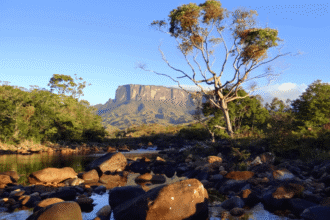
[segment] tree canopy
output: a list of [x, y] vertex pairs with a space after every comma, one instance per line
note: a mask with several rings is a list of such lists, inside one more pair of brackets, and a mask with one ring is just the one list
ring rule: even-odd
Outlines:
[[[50, 80], [53, 88], [62, 88], [62, 94], [57, 95], [45, 90], [34, 89], [29, 92], [7, 85], [0, 86], [0, 139], [4, 142], [10, 141], [18, 143], [24, 140], [32, 140], [36, 142], [43, 142], [47, 141], [56, 142], [60, 140], [65, 141], [73, 141], [82, 142], [99, 140], [100, 141], [104, 138], [106, 134], [104, 126], [102, 126], [102, 120], [100, 116], [94, 114], [96, 109], [89, 106], [89, 102], [84, 100], [79, 101], [73, 96], [77, 93], [73, 92], [71, 96], [62, 95], [67, 88], [67, 85], [62, 86], [57, 83], [63, 80], [71, 80], [72, 85], [76, 85], [73, 81], [71, 77], [63, 75], [58, 75]], [[82, 94], [82, 87], [79, 87], [79, 94]]]
[[[197, 5], [195, 3], [185, 4], [171, 11], [168, 17], [170, 25], [168, 33], [177, 40], [178, 37], [183, 41], [178, 46], [185, 58], [193, 73], [192, 78], [183, 71], [171, 66], [160, 49], [164, 60], [168, 66], [185, 75], [177, 78], [188, 78], [196, 84], [204, 94], [207, 94], [199, 83], [205, 83], [209, 85], [214, 85], [215, 96], [210, 97], [210, 101], [213, 105], [222, 110], [226, 124], [226, 127], [219, 126], [216, 128], [225, 129], [229, 136], [233, 137], [234, 134], [228, 109], [228, 103], [238, 99], [243, 99], [251, 95], [249, 94], [241, 98], [238, 94], [239, 88], [241, 84], [252, 79], [248, 79], [249, 73], [261, 65], [272, 61], [277, 58], [287, 54], [281, 54], [270, 60], [259, 64], [263, 60], [267, 58], [267, 49], [278, 46], [277, 41], [283, 41], [277, 37], [278, 31], [274, 29], [252, 27], [256, 21], [252, 18], [253, 14], [258, 15], [256, 11], [252, 10], [248, 11], [238, 9], [231, 13], [233, 16], [233, 24], [237, 26], [233, 29], [231, 28], [235, 42], [229, 52], [222, 36], [222, 30], [226, 27], [220, 26], [220, 22], [229, 14], [226, 9], [222, 8], [220, 2], [215, 0], [207, 0], [205, 3]], [[208, 42], [215, 44], [223, 41], [226, 52], [226, 57], [218, 76], [216, 71], [211, 69], [214, 62], [210, 65], [209, 53], [211, 56], [215, 50], [208, 50]], [[228, 59], [228, 55], [236, 56], [233, 65], [235, 70], [233, 79], [223, 84], [220, 79], [224, 71], [224, 67]], [[187, 58], [187, 56], [196, 47], [197, 53], [193, 60], [197, 65], [204, 80], [195, 80], [196, 73], [195, 70]], [[212, 76], [208, 78], [205, 74], [206, 70], [203, 73], [200, 65], [196, 60], [197, 55], [200, 50], [204, 60], [208, 71]], [[145, 64], [140, 64], [138, 67], [146, 71], [154, 72], [159, 75], [164, 75], [177, 82], [179, 87], [188, 93], [190, 93], [180, 86], [179, 82], [168, 75], [145, 69]], [[213, 29], [215, 25], [221, 38], [212, 38], [208, 40], [208, 35]], [[156, 26], [160, 29], [167, 24], [164, 20], [159, 21], [154, 21], [150, 24]], [[212, 27], [211, 31], [206, 28], [201, 28], [201, 22]], [[241, 75], [240, 68], [245, 65], [245, 73]], [[199, 23], [198, 19], [200, 15], [202, 11], [203, 20]], [[224, 88], [228, 88], [228, 92], [224, 94]], [[260, 78], [260, 75], [253, 78]], [[255, 86], [250, 89], [254, 90]], [[232, 49], [234, 45], [236, 49]], [[272, 68], [268, 67], [268, 71]], [[230, 88], [226, 87], [230, 84]]]
[[310, 85], [308, 87], [305, 92], [301, 95], [299, 99], [296, 100], [291, 103], [292, 110], [298, 120], [303, 121], [306, 127], [320, 127], [325, 124], [330, 122], [330, 83], [321, 83], [321, 80], [316, 80]]
[[[265, 128], [267, 120], [270, 116], [268, 110], [262, 107], [261, 98], [258, 94], [257, 96], [250, 96], [243, 99], [238, 99], [228, 103], [228, 108], [229, 114], [233, 127], [234, 133], [240, 130], [251, 129], [260, 129]], [[208, 121], [207, 127], [211, 128], [211, 132], [215, 132], [216, 135], [225, 134], [220, 130], [216, 129], [221, 126], [225, 126], [224, 117], [221, 110], [215, 107], [210, 101], [206, 101], [206, 102], [202, 104], [202, 108], [200, 108], [201, 113], [206, 117], [213, 115], [215, 116]], [[237, 94], [241, 97], [245, 97], [247, 93], [241, 87]], [[227, 87], [223, 92], [225, 96], [229, 91]], [[214, 91], [210, 91], [207, 95], [211, 95], [214, 94]], [[192, 97], [196, 98], [197, 94]]]

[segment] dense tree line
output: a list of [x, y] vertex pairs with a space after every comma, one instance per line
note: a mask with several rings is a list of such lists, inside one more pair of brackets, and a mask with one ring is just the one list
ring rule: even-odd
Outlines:
[[[321, 80], [317, 80], [309, 86], [299, 99], [292, 101], [287, 98], [286, 103], [291, 105], [285, 105], [283, 101], [275, 97], [270, 104], [266, 103], [264, 108], [261, 103], [262, 99], [259, 95], [231, 101], [228, 105], [228, 111], [234, 132], [240, 133], [245, 130], [251, 130], [259, 133], [267, 133], [267, 135], [273, 135], [303, 134], [309, 134], [314, 132], [314, 134], [322, 129], [324, 125], [330, 122], [330, 85], [326, 83], [321, 83]], [[195, 119], [201, 113], [206, 117], [213, 115], [207, 123], [207, 127], [212, 135], [227, 136], [225, 131], [217, 128], [225, 125], [225, 122], [222, 110], [216, 107], [209, 101], [198, 106], [195, 113]], [[241, 88], [238, 92], [238, 97], [244, 97], [247, 93]], [[210, 91], [204, 96], [208, 99], [209, 96], [217, 95], [214, 91]], [[228, 87], [222, 91], [226, 95], [229, 91]]]
[[[18, 144], [24, 140], [31, 140], [37, 143], [41, 143], [48, 141], [55, 143], [62, 141], [88, 142], [89, 141], [102, 141], [107, 134], [103, 126], [101, 117], [95, 114], [96, 109], [89, 106], [89, 102], [84, 100], [80, 101], [74, 96], [77, 92], [77, 90], [72, 89], [68, 89], [68, 86], [77, 86], [70, 76], [60, 75], [55, 74], [50, 81], [51, 88], [62, 88], [61, 94], [53, 94], [51, 91], [35, 89], [28, 91], [17, 88], [7, 85], [0, 86], [0, 141], [5, 143]], [[69, 85], [58, 84], [63, 81], [70, 81]], [[79, 94], [82, 94], [81, 89], [85, 86], [80, 84], [78, 91]], [[73, 95], [67, 96], [63, 94], [69, 91]]]
[[[42, 143], [46, 141], [57, 143], [60, 141], [87, 142], [91, 141], [102, 142], [108, 133], [102, 123], [101, 117], [96, 114], [96, 109], [91, 107], [87, 101], [83, 100], [79, 101], [75, 96], [77, 93], [81, 95], [81, 89], [85, 87], [81, 83], [78, 90], [72, 89], [68, 89], [68, 85], [77, 86], [69, 76], [55, 74], [50, 81], [51, 88], [61, 88], [59, 94], [55, 94], [45, 89], [35, 89], [28, 91], [23, 88], [17, 88], [7, 85], [0, 86], [0, 141], [4, 143], [18, 144], [24, 140], [31, 140], [37, 143]], [[261, 104], [262, 100], [260, 96], [252, 96], [230, 102], [228, 106], [231, 122], [235, 133], [242, 133], [247, 130], [252, 131], [259, 134], [264, 133], [271, 137], [279, 140], [285, 136], [292, 134], [305, 134], [314, 135], [321, 130], [324, 131], [323, 126], [330, 122], [330, 85], [317, 80], [309, 86], [299, 99], [293, 101], [287, 100], [286, 103], [291, 103], [291, 105], [285, 105], [283, 101], [275, 97], [270, 104], [266, 103], [265, 108]], [[217, 128], [219, 126], [226, 126], [221, 109], [214, 106], [209, 100], [196, 109], [206, 117], [213, 115], [207, 123], [207, 127], [212, 135], [229, 137], [225, 131]], [[241, 87], [237, 94], [243, 98], [247, 94]], [[59, 83], [63, 81], [71, 82], [65, 86]], [[206, 96], [216, 95], [212, 90]], [[228, 94], [229, 89], [224, 89], [224, 95]], [[71, 92], [71, 95], [64, 95], [64, 92]]]

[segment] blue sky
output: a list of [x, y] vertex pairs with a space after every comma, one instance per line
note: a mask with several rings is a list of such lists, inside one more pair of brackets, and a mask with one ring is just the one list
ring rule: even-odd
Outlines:
[[[184, 88], [191, 89], [198, 87], [187, 78], [176, 79], [184, 75], [170, 68], [164, 61], [158, 48], [162, 41], [161, 49], [172, 66], [183, 71], [192, 77], [192, 71], [179, 49], [175, 38], [149, 26], [153, 20], [167, 20], [170, 11], [190, 2], [181, 0], [153, 1], [149, 0], [131, 1], [104, 1], [78, 0], [64, 1], [56, 0], [40, 1], [32, 0], [26, 1], [0, 0], [0, 81], [9, 81], [11, 85], [30, 89], [29, 85], [37, 85], [41, 88], [50, 89], [47, 85], [54, 73], [80, 77], [85, 81], [92, 84], [83, 90], [84, 94], [80, 99], [85, 99], [93, 105], [107, 102], [109, 98], [114, 99], [117, 87], [126, 84], [159, 85], [170, 87], [177, 87], [177, 83], [164, 76], [134, 68], [138, 62], [147, 64], [147, 69], [166, 74], [179, 81]], [[223, 7], [232, 12], [240, 6], [257, 11], [259, 16], [255, 16], [258, 27], [270, 27], [279, 31], [278, 37], [285, 40], [279, 46], [268, 50], [268, 57], [263, 63], [281, 54], [292, 52], [286, 56], [282, 56], [269, 63], [260, 66], [249, 74], [250, 78], [264, 74], [267, 67], [271, 64], [275, 74], [281, 74], [272, 80], [268, 87], [268, 78], [255, 79], [243, 84], [244, 89], [248, 89], [251, 82], [257, 82], [258, 88], [252, 95], [260, 94], [267, 103], [275, 96], [285, 101], [288, 97], [292, 100], [297, 99], [311, 83], [318, 79], [330, 83], [330, 46], [329, 42], [330, 28], [329, 3], [317, 0], [312, 2], [295, 0], [270, 2], [238, 0], [234, 1], [221, 1]], [[215, 47], [215, 56], [211, 56], [210, 61], [216, 60], [212, 68], [219, 76], [225, 57], [226, 52], [223, 42]], [[229, 55], [221, 81], [223, 84], [234, 77], [233, 58]], [[229, 26], [232, 20], [231, 16], [220, 23], [226, 26], [223, 33], [228, 50], [233, 46], [233, 40]], [[196, 80], [203, 79], [199, 72], [198, 67], [193, 61], [193, 57], [189, 54], [188, 58], [197, 72]], [[200, 51], [197, 60], [204, 71], [206, 67]], [[214, 29], [209, 36], [222, 37]], [[197, 5], [206, 1], [194, 1]], [[203, 87], [215, 88], [203, 83]], [[302, 55], [292, 56], [301, 51]], [[277, 49], [284, 45], [280, 53]], [[244, 66], [240, 70], [244, 75]], [[211, 76], [210, 72], [206, 74], [207, 78]]]

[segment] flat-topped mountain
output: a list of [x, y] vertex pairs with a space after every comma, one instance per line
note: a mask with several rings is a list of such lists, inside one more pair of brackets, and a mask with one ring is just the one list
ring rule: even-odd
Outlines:
[[161, 124], [166, 126], [171, 124], [172, 125], [184, 124], [194, 122], [193, 116], [191, 114], [196, 110], [196, 106], [190, 94], [181, 89], [173, 88], [169, 88], [162, 86], [129, 84], [127, 85], [119, 86], [116, 91], [116, 95], [114, 100], [110, 98], [104, 105], [100, 104], [92, 106], [97, 108], [97, 114], [101, 116], [103, 120], [102, 122], [104, 126], [115, 127], [119, 128], [121, 130], [133, 125], [139, 125], [153, 123]]

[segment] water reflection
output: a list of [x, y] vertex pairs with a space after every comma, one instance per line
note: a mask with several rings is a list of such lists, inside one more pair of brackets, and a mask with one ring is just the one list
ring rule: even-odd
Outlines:
[[[103, 195], [99, 195], [93, 193], [91, 197], [94, 201], [93, 203], [96, 205], [91, 212], [87, 213], [82, 212], [82, 216], [83, 220], [93, 220], [93, 219], [98, 216], [96, 215], [99, 210], [103, 207], [107, 205], [109, 205], [109, 190], [107, 190]], [[250, 213], [252, 214], [249, 218], [248, 220], [266, 220], [264, 219], [271, 220], [290, 220], [289, 218], [277, 216], [268, 212], [268, 211], [264, 210], [262, 203], [260, 203], [257, 205], [252, 209], [246, 212], [246, 213]], [[13, 214], [5, 213], [0, 213], [0, 220], [19, 220], [28, 218], [34, 212], [26, 210], [20, 210], [22, 211], [11, 213]], [[222, 219], [215, 217], [213, 217], [209, 219], [212, 220], [220, 220]], [[110, 219], [111, 220], [115, 220], [112, 212]]]
[[[70, 155], [63, 155], [56, 153], [49, 155], [45, 152], [40, 154], [24, 155], [0, 155], [0, 165], [10, 164], [10, 169], [17, 171], [19, 174], [24, 173], [27, 171], [32, 172], [48, 167], [55, 167], [60, 168], [68, 166], [72, 167], [75, 170], [84, 170], [85, 166], [96, 158], [104, 155], [105, 154], [83, 155], [76, 154]], [[93, 220], [96, 216], [97, 212], [103, 207], [109, 204], [109, 189], [102, 195], [100, 195], [93, 193], [91, 197], [94, 201], [95, 206], [92, 211], [88, 213], [82, 212], [82, 216], [83, 220]], [[289, 218], [274, 215], [265, 210], [261, 202], [257, 206], [246, 212], [252, 214], [249, 218], [249, 220], [289, 220]], [[27, 210], [21, 210], [11, 213], [5, 212], [5, 209], [0, 207], [0, 220], [19, 220], [28, 218], [34, 212]], [[150, 146], [148, 149], [141, 149], [128, 152], [122, 152], [123, 154], [130, 155], [156, 153], [160, 152]], [[220, 218], [210, 218], [210, 220], [220, 220]], [[110, 220], [115, 220], [112, 213]], [[0, 170], [0, 172], [9, 170]]]

